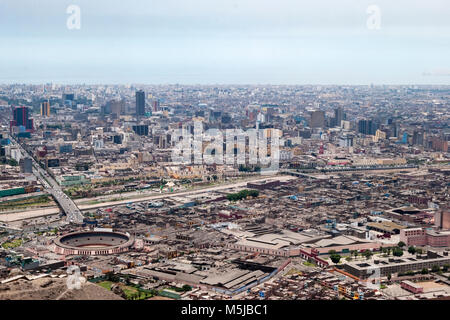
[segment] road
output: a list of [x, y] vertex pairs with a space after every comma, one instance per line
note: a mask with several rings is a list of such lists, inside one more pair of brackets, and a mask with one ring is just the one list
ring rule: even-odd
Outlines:
[[79, 204], [79, 207], [83, 210], [105, 207], [130, 203], [147, 201], [151, 200], [166, 199], [172, 197], [187, 196], [206, 193], [214, 191], [218, 191], [240, 187], [245, 187], [248, 182], [259, 182], [264, 181], [270, 179], [274, 179], [279, 180], [283, 182], [295, 179], [297, 178], [290, 176], [267, 176], [265, 177], [260, 177], [256, 179], [236, 182], [230, 184], [226, 184], [215, 186], [186, 191], [181, 191], [172, 193], [168, 193], [168, 192], [155, 195], [146, 196], [141, 198], [129, 199], [113, 201], [105, 202], [97, 204], [89, 204], [85, 205]]
[[59, 205], [64, 213], [66, 214], [68, 222], [76, 224], [83, 224], [83, 216], [80, 210], [77, 206], [62, 190], [58, 183], [49, 175], [47, 171], [40, 167], [39, 165], [31, 155], [14, 139], [14, 137], [10, 136], [11, 142], [12, 144], [20, 149], [22, 156], [32, 158], [33, 173], [41, 183], [44, 187], [45, 191], [52, 195], [55, 200]]
[[[276, 179], [282, 181], [282, 182], [291, 180], [296, 178], [292, 176], [287, 176], [283, 175], [281, 176], [259, 177], [254, 179], [215, 186], [186, 191], [182, 191], [171, 193], [164, 193], [145, 196], [138, 198], [104, 202], [96, 204], [78, 204], [78, 208], [82, 210], [87, 210], [111, 206], [121, 205], [129, 203], [135, 203], [153, 200], [164, 199], [172, 197], [187, 196], [215, 191], [220, 191], [240, 187], [245, 187], [248, 182], [255, 182], [270, 179]], [[56, 214], [59, 210], [56, 208], [47, 208], [43, 209], [37, 209], [37, 210], [3, 214], [0, 217], [0, 221], [9, 222], [34, 218], [37, 218], [41, 216]]]

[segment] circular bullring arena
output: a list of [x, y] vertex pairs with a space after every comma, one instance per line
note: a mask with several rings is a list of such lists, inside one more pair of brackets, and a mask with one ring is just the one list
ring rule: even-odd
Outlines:
[[134, 243], [134, 239], [130, 234], [110, 231], [86, 231], [84, 232], [75, 232], [63, 235], [55, 240], [55, 252], [59, 254], [68, 255], [104, 255], [128, 252]]

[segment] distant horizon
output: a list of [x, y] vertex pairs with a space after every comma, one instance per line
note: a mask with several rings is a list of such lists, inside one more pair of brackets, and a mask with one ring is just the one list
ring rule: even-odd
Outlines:
[[393, 87], [412, 87], [410, 86], [425, 87], [435, 86], [444, 87], [450, 87], [450, 84], [418, 84], [414, 83], [408, 84], [404, 84], [400, 83], [396, 84], [387, 84], [389, 83], [381, 84], [376, 83], [366, 84], [356, 84], [352, 83], [348, 84], [335, 84], [313, 83], [306, 83], [302, 84], [288, 83], [279, 84], [275, 83], [81, 83], [43, 82], [38, 83], [24, 82], [12, 82], [10, 83], [0, 83], [0, 86], [17, 85], [30, 85], [34, 86], [47, 85], [70, 86], [313, 86], [336, 87], [348, 86], [361, 87], [380, 87], [384, 86]]
[[118, 0], [20, 0], [2, 0], [0, 4], [0, 83], [36, 83], [55, 82], [69, 84], [120, 83], [177, 84], [245, 84], [304, 85], [315, 83], [322, 85], [390, 85], [450, 85], [450, 5], [448, 0], [320, 0], [313, 2], [305, 0], [214, 0], [193, 0], [189, 1], [171, 0], [129, 0], [125, 2]]

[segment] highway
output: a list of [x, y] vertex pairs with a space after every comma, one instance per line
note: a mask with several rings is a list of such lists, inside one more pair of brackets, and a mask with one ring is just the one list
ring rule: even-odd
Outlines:
[[19, 148], [22, 154], [22, 156], [32, 158], [33, 173], [38, 179], [44, 187], [47, 192], [52, 195], [55, 200], [66, 215], [67, 219], [67, 222], [77, 224], [83, 224], [83, 216], [80, 210], [77, 206], [62, 190], [58, 183], [49, 175], [47, 171], [40, 167], [39, 165], [31, 155], [14, 139], [14, 137], [10, 136], [11, 143]]

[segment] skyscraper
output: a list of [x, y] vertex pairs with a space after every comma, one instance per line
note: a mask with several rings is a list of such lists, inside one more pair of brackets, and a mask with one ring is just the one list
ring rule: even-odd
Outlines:
[[424, 145], [424, 132], [421, 130], [414, 130], [413, 134], [413, 138], [412, 143], [414, 145]]
[[13, 120], [11, 120], [10, 125], [11, 129], [13, 127], [19, 127], [21, 126], [25, 128], [25, 130], [29, 131], [33, 131], [34, 130], [33, 123], [33, 119], [29, 119], [29, 109], [26, 107], [16, 107], [13, 112]]
[[155, 100], [153, 101], [152, 102], [153, 112], [155, 112], [159, 111], [160, 104], [159, 100]]
[[313, 111], [311, 114], [311, 118], [310, 127], [315, 128], [323, 128], [325, 125], [325, 112], [323, 111]]
[[136, 116], [141, 116], [145, 115], [145, 92], [141, 90], [137, 91], [136, 92]]
[[341, 107], [337, 107], [339, 108], [334, 109], [334, 113], [335, 115], [333, 121], [333, 126], [341, 127], [341, 121], [344, 120], [345, 120], [345, 115], [342, 108]]
[[358, 132], [367, 135], [375, 135], [375, 134], [378, 129], [378, 125], [375, 121], [371, 120], [360, 120], [358, 123]]
[[50, 103], [47, 101], [45, 101], [41, 103], [40, 110], [40, 114], [45, 117], [50, 116]]

